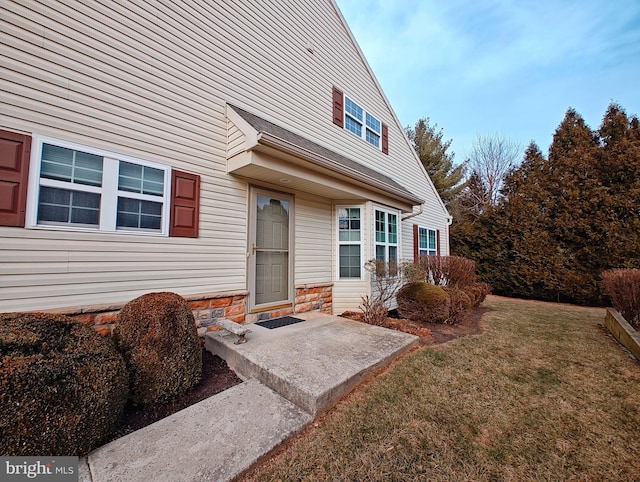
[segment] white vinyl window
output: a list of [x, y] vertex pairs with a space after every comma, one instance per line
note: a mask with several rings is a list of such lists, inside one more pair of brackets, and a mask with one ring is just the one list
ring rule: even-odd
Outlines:
[[111, 232], [121, 231], [143, 233], [166, 234], [168, 230], [168, 208], [170, 171], [168, 167], [90, 148], [49, 139], [37, 138], [32, 153], [32, 170], [30, 178], [28, 217], [28, 226], [53, 226], [73, 229], [106, 231]]
[[418, 227], [418, 251], [419, 255], [437, 255], [437, 230], [422, 227]]
[[338, 275], [340, 279], [361, 279], [363, 266], [362, 255], [362, 211], [361, 207], [338, 207], [337, 211], [338, 215]]
[[382, 125], [381, 121], [366, 111], [351, 99], [345, 95], [344, 98], [344, 125], [346, 129], [369, 143], [379, 149], [381, 148], [381, 133]]
[[377, 209], [375, 211], [375, 256], [377, 261], [381, 261], [392, 268], [396, 268], [398, 261], [398, 213]]

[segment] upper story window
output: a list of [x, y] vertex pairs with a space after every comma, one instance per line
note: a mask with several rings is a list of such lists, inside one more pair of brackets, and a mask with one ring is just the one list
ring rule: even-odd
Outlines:
[[383, 152], [388, 155], [388, 127], [372, 114], [368, 112], [360, 105], [334, 86], [333, 91], [333, 122], [356, 135]]
[[418, 255], [428, 255], [433, 256], [437, 255], [437, 231], [433, 229], [418, 227]]
[[348, 97], [344, 96], [345, 106], [345, 128], [359, 137], [363, 138], [369, 143], [377, 148], [381, 147], [381, 122]]

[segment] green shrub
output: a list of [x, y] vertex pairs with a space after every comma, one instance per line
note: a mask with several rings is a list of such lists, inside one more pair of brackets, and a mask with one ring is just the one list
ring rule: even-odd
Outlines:
[[177, 294], [164, 292], [146, 294], [128, 303], [120, 312], [114, 330], [114, 342], [123, 355], [130, 373], [130, 396], [134, 404], [143, 405], [166, 401], [175, 396], [186, 393], [200, 381], [202, 370], [202, 353], [193, 315], [186, 301]]
[[614, 308], [620, 312], [627, 322], [633, 326], [636, 330], [640, 330], [640, 269], [611, 269], [601, 273], [603, 289], [610, 298]]
[[415, 321], [424, 322], [446, 323], [449, 319], [450, 301], [449, 296], [442, 287], [423, 282], [408, 283], [401, 287], [397, 294], [398, 310], [399, 314], [405, 318]]
[[8, 456], [81, 456], [94, 448], [115, 430], [127, 398], [127, 376], [124, 361], [109, 339], [103, 338], [92, 329], [66, 316], [43, 313], [0, 313], [0, 454]]

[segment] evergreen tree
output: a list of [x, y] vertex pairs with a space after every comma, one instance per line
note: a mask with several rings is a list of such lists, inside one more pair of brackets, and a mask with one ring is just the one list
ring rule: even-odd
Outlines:
[[[546, 161], [536, 145], [530, 144], [519, 167], [511, 169], [504, 180], [500, 201], [479, 214], [463, 216], [451, 229], [452, 252], [475, 260], [482, 280], [493, 284], [496, 294], [593, 304], [604, 302], [599, 286], [600, 272], [613, 267], [640, 268], [640, 123], [636, 117], [629, 119], [620, 105], [612, 104], [608, 108], [598, 131], [593, 132], [573, 109], [569, 109], [556, 131]], [[467, 214], [471, 212], [465, 203], [456, 201], [453, 206], [462, 206]], [[470, 194], [466, 187], [463, 195]]]
[[443, 202], [447, 204], [463, 189], [464, 165], [453, 166], [454, 153], [448, 151], [453, 140], [443, 141], [443, 130], [438, 128], [437, 124], [430, 126], [430, 118], [421, 118], [416, 123], [413, 129], [409, 127], [406, 128], [406, 134], [432, 181]]

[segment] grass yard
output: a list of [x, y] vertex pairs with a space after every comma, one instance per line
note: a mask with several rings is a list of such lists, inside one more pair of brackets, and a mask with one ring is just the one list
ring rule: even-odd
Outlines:
[[490, 296], [483, 306], [490, 308], [481, 321], [487, 332], [412, 352], [363, 388], [349, 396], [276, 455], [242, 480], [420, 481], [499, 480], [586, 480], [640, 480], [640, 366], [601, 328], [605, 310], [503, 298]]

